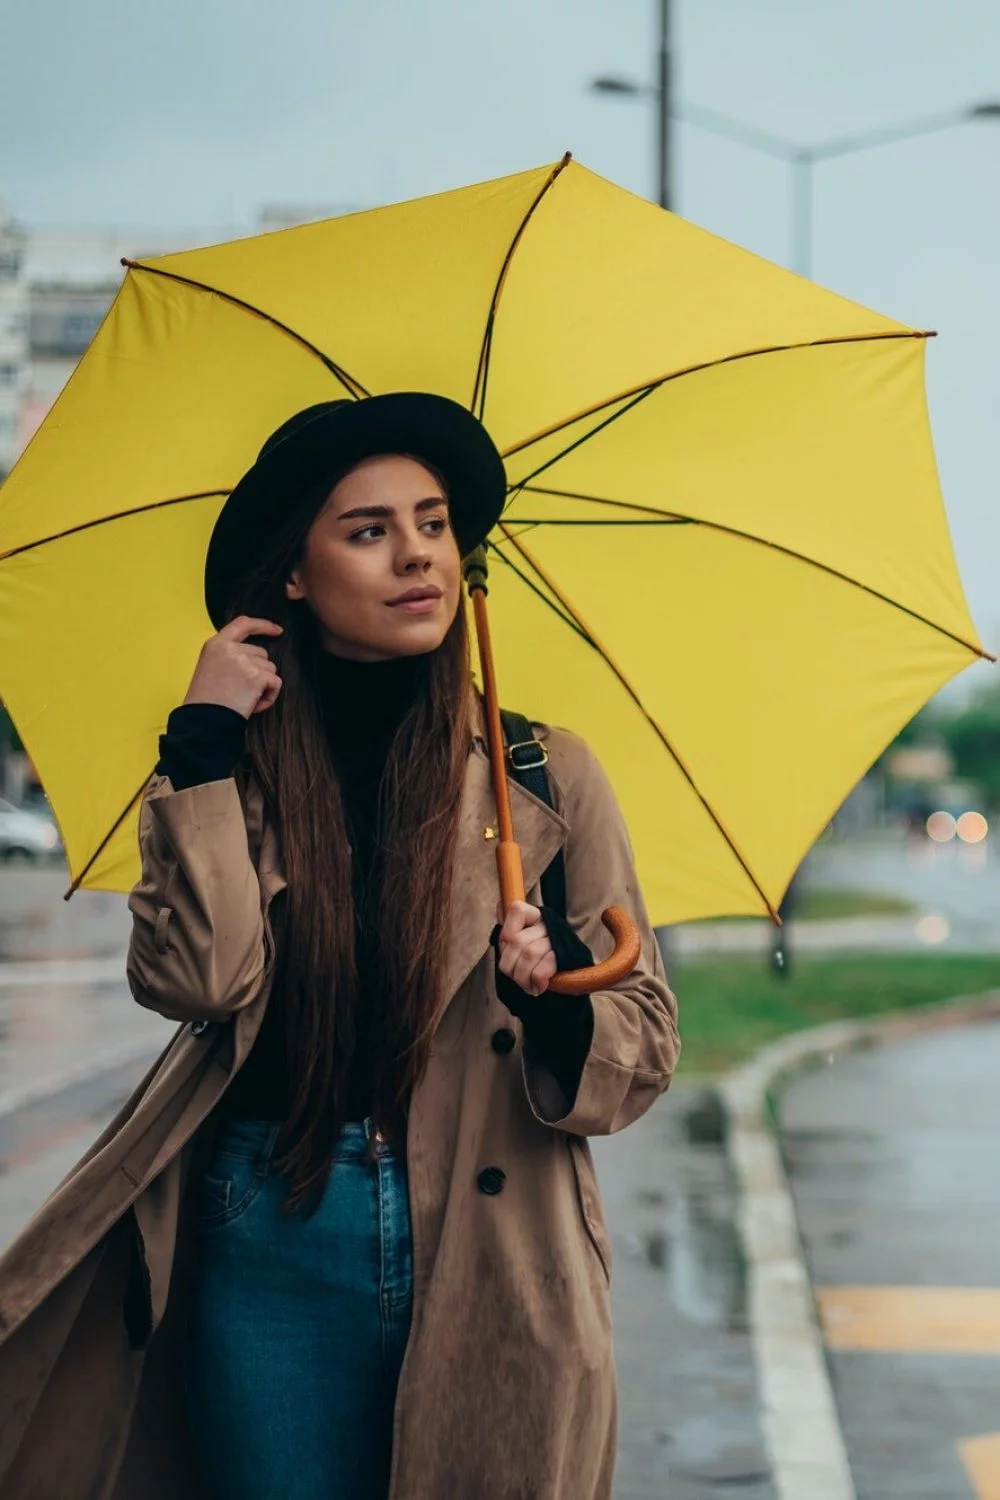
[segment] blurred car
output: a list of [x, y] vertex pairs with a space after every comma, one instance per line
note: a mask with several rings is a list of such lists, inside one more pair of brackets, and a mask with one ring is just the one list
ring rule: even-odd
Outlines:
[[19, 808], [0, 798], [0, 860], [7, 862], [21, 861], [32, 862], [51, 857], [62, 852], [63, 846], [58, 828], [51, 818], [24, 808]]

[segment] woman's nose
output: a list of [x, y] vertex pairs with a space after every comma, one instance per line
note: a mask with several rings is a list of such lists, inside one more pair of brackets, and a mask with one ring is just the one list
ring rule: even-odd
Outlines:
[[400, 560], [402, 564], [402, 570], [407, 573], [426, 570], [431, 564], [430, 552], [423, 538], [419, 536], [412, 539], [408, 545], [403, 549]]

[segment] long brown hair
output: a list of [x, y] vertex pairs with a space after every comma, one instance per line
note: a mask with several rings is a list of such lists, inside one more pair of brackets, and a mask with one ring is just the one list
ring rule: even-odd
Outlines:
[[251, 772], [278, 827], [287, 882], [286, 922], [274, 982], [284, 996], [291, 1105], [279, 1139], [276, 1165], [289, 1179], [286, 1208], [312, 1211], [319, 1203], [343, 1120], [359, 1003], [380, 1005], [375, 1023], [378, 1040], [372, 1119], [380, 1132], [398, 1138], [405, 1127], [410, 1095], [427, 1066], [449, 932], [451, 874], [465, 766], [470, 744], [470, 657], [465, 611], [461, 606], [441, 646], [428, 656], [424, 685], [401, 723], [390, 748], [380, 792], [380, 983], [377, 995], [358, 995], [351, 858], [341, 787], [329, 755], [309, 662], [319, 645], [315, 621], [306, 603], [288, 601], [284, 587], [322, 500], [338, 482], [335, 476], [284, 524], [262, 569], [244, 581], [231, 613], [269, 618], [285, 627], [282, 637], [265, 642], [284, 685], [273, 708], [250, 719], [248, 742]]

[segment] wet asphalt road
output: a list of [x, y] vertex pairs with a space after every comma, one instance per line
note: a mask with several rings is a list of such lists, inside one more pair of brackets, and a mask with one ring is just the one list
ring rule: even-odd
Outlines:
[[0, 867], [0, 963], [61, 959], [86, 960], [121, 957], [128, 943], [130, 919], [124, 895], [87, 891], [76, 892], [68, 903], [63, 898], [71, 880], [63, 864], [59, 862], [35, 866]]
[[947, 951], [997, 951], [1000, 947], [1000, 924], [996, 921], [1000, 905], [1000, 837], [995, 835], [982, 844], [970, 846], [955, 840], [940, 846], [923, 837], [916, 839], [886, 835], [876, 839], [821, 843], [811, 852], [807, 865], [809, 883], [819, 887], [844, 887], [886, 892], [911, 899], [924, 914], [940, 918], [943, 922], [933, 944]]
[[779, 1107], [785, 1156], [826, 1340], [838, 1407], [860, 1500], [996, 1500], [1000, 1487], [1000, 1022], [936, 1033], [841, 1057], [799, 1078], [783, 1094]]

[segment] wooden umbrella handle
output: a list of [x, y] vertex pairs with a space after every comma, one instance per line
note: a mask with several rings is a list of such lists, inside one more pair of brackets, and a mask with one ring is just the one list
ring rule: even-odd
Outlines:
[[[640, 958], [641, 942], [638, 926], [630, 914], [620, 907], [610, 907], [602, 913], [602, 922], [615, 941], [615, 948], [608, 958], [590, 967], [557, 973], [549, 982], [548, 989], [557, 994], [580, 996], [611, 987], [634, 971]], [[514, 841], [503, 840], [497, 844], [496, 854], [502, 906], [505, 913], [514, 902], [526, 900], [520, 846]]]
[[620, 907], [610, 907], [602, 913], [602, 922], [614, 939], [616, 948], [608, 958], [590, 967], [557, 973], [549, 982], [548, 989], [557, 994], [579, 996], [610, 988], [635, 970], [640, 956], [641, 940], [638, 926], [630, 914]]
[[[622, 906], [609, 906], [600, 916], [615, 941], [615, 951], [588, 969], [567, 969], [549, 979], [549, 988], [554, 995], [591, 995], [596, 990], [607, 990], [632, 973], [638, 962], [642, 944], [636, 921]], [[525, 873], [520, 862], [520, 844], [510, 838], [502, 838], [496, 846], [496, 874], [498, 872], [502, 906], [506, 913], [515, 901], [525, 901]]]

